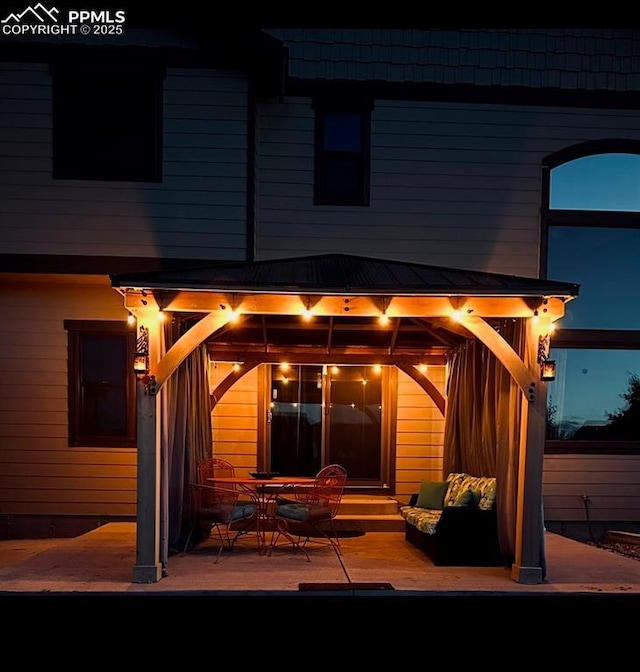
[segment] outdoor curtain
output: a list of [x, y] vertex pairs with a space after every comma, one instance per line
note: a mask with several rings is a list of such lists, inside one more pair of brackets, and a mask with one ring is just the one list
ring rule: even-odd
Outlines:
[[[517, 483], [522, 392], [500, 361], [479, 339], [472, 339], [458, 349], [451, 359], [444, 438], [443, 473], [465, 472], [475, 476], [495, 476], [497, 480], [496, 509], [501, 550], [506, 562], [513, 562], [515, 549]], [[525, 351], [526, 328], [522, 320], [502, 320], [498, 326], [499, 332], [521, 358]]]
[[[182, 363], [162, 388], [162, 417], [167, 418], [167, 423], [162, 423], [161, 452], [161, 561], [165, 568], [169, 555], [182, 550], [191, 524], [190, 483], [195, 482], [197, 465], [211, 454], [212, 432], [207, 346], [202, 343]], [[165, 323], [163, 355], [180, 336], [179, 324], [168, 319]]]

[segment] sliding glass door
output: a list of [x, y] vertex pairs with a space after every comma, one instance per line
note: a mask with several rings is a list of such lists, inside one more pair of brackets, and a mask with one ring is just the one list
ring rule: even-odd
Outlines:
[[285, 367], [273, 365], [271, 369], [270, 404], [268, 415], [270, 454], [270, 469], [284, 475], [314, 475], [321, 467], [331, 463], [338, 463], [345, 467], [351, 483], [379, 485], [382, 479], [382, 425], [383, 414], [382, 399], [383, 376], [381, 371], [372, 366], [351, 366], [331, 367], [315, 365], [298, 365]]

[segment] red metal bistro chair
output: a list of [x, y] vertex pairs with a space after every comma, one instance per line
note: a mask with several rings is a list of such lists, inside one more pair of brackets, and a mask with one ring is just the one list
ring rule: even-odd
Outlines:
[[[215, 529], [218, 533], [220, 540], [220, 546], [215, 562], [217, 563], [225, 545], [231, 550], [237, 538], [255, 528], [256, 517], [258, 513], [258, 506], [257, 497], [252, 501], [241, 501], [239, 497], [240, 493], [235, 490], [211, 485], [191, 484], [192, 498], [192, 514], [194, 519], [190, 533], [185, 546], [186, 551], [194, 531], [199, 526], [204, 536]], [[260, 549], [260, 538], [258, 544]]]
[[[330, 544], [337, 555], [341, 553], [340, 544], [333, 522], [337, 513], [344, 490], [347, 474], [342, 465], [332, 464], [318, 471], [313, 484], [309, 485], [286, 486], [271, 497], [276, 500], [272, 515], [275, 529], [268, 552], [269, 556], [276, 546], [290, 544], [305, 554], [307, 561], [311, 561], [305, 547], [309, 543]], [[277, 543], [282, 535], [288, 542]]]
[[[221, 458], [208, 458], [200, 463], [197, 468], [197, 482], [190, 485], [193, 522], [183, 552], [187, 550], [195, 530], [199, 527], [203, 537], [209, 535], [215, 528], [220, 538], [220, 546], [216, 560], [217, 564], [225, 544], [230, 550], [239, 536], [255, 529], [257, 516], [259, 512], [258, 499], [253, 493], [239, 489], [233, 484], [220, 485], [207, 480], [213, 476], [224, 477], [235, 477], [235, 468], [231, 463]], [[260, 547], [260, 537], [258, 543]]]
[[197, 483], [204, 485], [209, 485], [210, 483], [207, 479], [214, 476], [225, 477], [235, 477], [235, 468], [233, 464], [228, 461], [221, 458], [213, 457], [212, 458], [208, 458], [199, 463], [197, 470]]

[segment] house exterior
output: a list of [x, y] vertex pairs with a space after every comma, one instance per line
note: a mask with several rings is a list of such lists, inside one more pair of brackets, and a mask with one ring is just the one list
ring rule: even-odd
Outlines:
[[[69, 534], [112, 520], [138, 520], [142, 551], [153, 556], [136, 580], [158, 580], [159, 402], [131, 366], [142, 326], [150, 329], [151, 372], [167, 382], [188, 351], [166, 355], [150, 322], [159, 309], [188, 318], [207, 313], [200, 340], [209, 343], [212, 449], [242, 468], [313, 469], [350, 444], [339, 418], [292, 434], [292, 419], [278, 401], [322, 408], [364, 380], [375, 348], [407, 360], [389, 359], [377, 379], [368, 380], [363, 409], [383, 409], [373, 422], [375, 453], [353, 460], [351, 488], [407, 499], [423, 480], [442, 478], [449, 348], [459, 345], [452, 327], [421, 319], [442, 320], [444, 307], [391, 309], [402, 302], [403, 287], [369, 288], [370, 306], [360, 309], [355, 290], [291, 283], [297, 297], [324, 309], [316, 331], [292, 339], [294, 308], [279, 261], [339, 254], [484, 274], [520, 278], [513, 318], [533, 316], [538, 304], [521, 308], [540, 288], [528, 295], [525, 280], [581, 282], [562, 271], [563, 234], [622, 232], [620, 250], [638, 246], [637, 216], [618, 208], [615, 214], [554, 206], [550, 183], [555, 169], [590, 155], [639, 154], [640, 33], [632, 30], [588, 29], [469, 30], [309, 29], [236, 30], [211, 42], [195, 30], [127, 28], [120, 35], [37, 39], [28, 35], [2, 35], [0, 71], [3, 143], [0, 298], [4, 313], [0, 354], [0, 533], [4, 538]], [[542, 498], [546, 528], [587, 532], [586, 524], [632, 526], [640, 520], [640, 442], [633, 432], [608, 440], [549, 437], [546, 450], [539, 420], [521, 468], [531, 475], [529, 496], [522, 480], [519, 536], [537, 528], [533, 511]], [[640, 325], [632, 320], [592, 325], [586, 320], [552, 338], [552, 352], [614, 351], [635, 358], [640, 350]], [[354, 342], [372, 329], [345, 316], [349, 302], [362, 320], [387, 310], [399, 326], [359, 355]], [[221, 316], [241, 298], [254, 305], [242, 336], [232, 340]], [[202, 266], [228, 270], [227, 284], [210, 281], [208, 298], [195, 279]], [[269, 270], [257, 284], [234, 277], [232, 266], [245, 263]], [[262, 349], [273, 354], [236, 379], [232, 368]], [[630, 305], [639, 297], [630, 279], [608, 285]], [[295, 446], [314, 446], [301, 463], [279, 447], [295, 435]], [[329, 367], [337, 361], [350, 378], [340, 388]], [[275, 282], [276, 308], [266, 305], [266, 280]], [[429, 363], [429, 384], [414, 376], [413, 366]], [[566, 317], [562, 299], [552, 298], [553, 319]], [[485, 301], [475, 315], [505, 317]], [[525, 556], [536, 556], [538, 543], [519, 540]], [[322, 299], [331, 288], [340, 303], [323, 308]], [[428, 349], [415, 340], [415, 330], [430, 333]], [[522, 571], [515, 580], [537, 581], [542, 573]], [[482, 327], [468, 326], [476, 337], [492, 340]], [[287, 375], [280, 366], [286, 353], [295, 373]], [[127, 325], [130, 312], [138, 318], [138, 328]], [[546, 385], [534, 403], [546, 404]], [[132, 278], [151, 271], [138, 286]]]

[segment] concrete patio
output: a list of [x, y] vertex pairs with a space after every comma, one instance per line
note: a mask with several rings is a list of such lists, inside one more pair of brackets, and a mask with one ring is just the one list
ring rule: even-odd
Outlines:
[[66, 539], [12, 540], [0, 542], [0, 596], [82, 594], [264, 596], [336, 595], [341, 596], [475, 596], [486, 595], [519, 596], [599, 595], [640, 597], [640, 562], [551, 533], [546, 534], [547, 560], [547, 579], [543, 584], [527, 585], [514, 582], [507, 567], [436, 567], [419, 551], [405, 541], [402, 532], [371, 532], [341, 539], [342, 553], [340, 559], [330, 547], [311, 547], [311, 562], [306, 561], [303, 554], [284, 548], [275, 549], [270, 557], [258, 554], [253, 537], [241, 539], [232, 552], [223, 551], [220, 561], [216, 565], [217, 539], [211, 538], [189, 553], [169, 557], [167, 577], [154, 584], [131, 583], [135, 561], [135, 523], [111, 523], [78, 537]]

